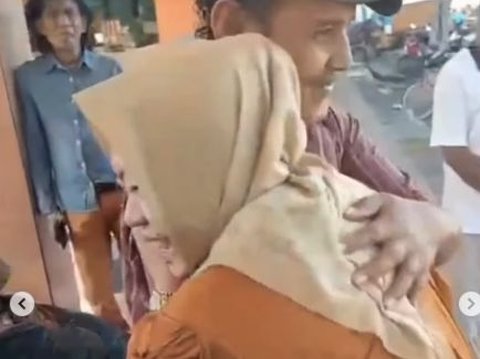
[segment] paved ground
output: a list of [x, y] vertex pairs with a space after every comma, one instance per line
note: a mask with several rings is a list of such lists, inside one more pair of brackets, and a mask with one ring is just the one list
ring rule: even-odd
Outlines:
[[361, 121], [365, 131], [377, 142], [380, 150], [388, 155], [398, 166], [412, 174], [419, 183], [427, 188], [439, 197], [441, 192], [442, 178], [441, 160], [438, 150], [428, 147], [430, 130], [425, 124], [412, 122], [402, 110], [395, 109], [395, 105], [399, 103], [404, 89], [401, 85], [383, 83], [373, 79], [369, 72], [361, 67], [356, 67], [338, 82], [334, 95], [337, 103], [349, 111]]

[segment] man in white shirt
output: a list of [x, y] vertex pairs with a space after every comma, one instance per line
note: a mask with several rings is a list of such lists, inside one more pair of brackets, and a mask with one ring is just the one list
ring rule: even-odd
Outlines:
[[[451, 267], [447, 268], [452, 277], [456, 304], [460, 296], [467, 291], [480, 292], [480, 48], [463, 49], [450, 60], [440, 72], [435, 86], [433, 120], [431, 140], [431, 145], [441, 148], [444, 160], [444, 173], [443, 206], [461, 221], [465, 237], [463, 249], [452, 262]], [[479, 354], [480, 317], [471, 318], [458, 314], [458, 318], [464, 327], [465, 333]]]

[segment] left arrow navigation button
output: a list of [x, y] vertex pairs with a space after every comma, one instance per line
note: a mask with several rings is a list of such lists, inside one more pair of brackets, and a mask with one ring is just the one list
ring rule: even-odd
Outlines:
[[35, 303], [34, 299], [32, 295], [26, 292], [17, 292], [10, 298], [10, 309], [13, 314], [19, 317], [25, 317], [31, 314], [35, 308]]

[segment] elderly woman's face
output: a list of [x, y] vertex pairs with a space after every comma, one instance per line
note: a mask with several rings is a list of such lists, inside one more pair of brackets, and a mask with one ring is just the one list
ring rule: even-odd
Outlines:
[[130, 189], [124, 213], [124, 223], [131, 228], [135, 240], [159, 243], [158, 261], [163, 261], [168, 267], [168, 272], [170, 273], [167, 277], [163, 277], [162, 283], [171, 288], [177, 288], [183, 280], [190, 275], [184, 262], [178, 254], [168, 234], [164, 231], [160, 232], [151, 224], [151, 215], [148, 207], [138, 191]]
[[157, 230], [151, 225], [151, 214], [145, 202], [136, 190], [130, 189], [124, 213], [124, 223], [135, 231], [134, 235], [139, 236], [147, 240], [157, 240], [161, 237]]
[[128, 196], [124, 212], [123, 219], [126, 225], [134, 231], [134, 235], [139, 236], [147, 240], [161, 239], [161, 237], [156, 229], [151, 224], [151, 214], [146, 203], [136, 189], [135, 183], [129, 177], [125, 175], [124, 164], [121, 158], [115, 155], [111, 155], [111, 163], [114, 170], [117, 175], [118, 180], [124, 188], [126, 188], [128, 192]]
[[152, 223], [152, 215], [146, 202], [136, 187], [135, 182], [130, 175], [125, 173], [125, 167], [122, 159], [115, 155], [111, 155], [111, 160], [112, 166], [117, 175], [118, 181], [128, 191], [127, 201], [124, 208], [123, 219], [124, 224], [130, 228], [135, 239], [139, 241], [154, 242], [161, 245], [155, 249], [161, 249], [156, 253], [159, 261], [163, 261], [168, 266], [169, 276], [163, 278], [162, 284], [168, 283], [168, 287], [173, 288], [177, 288], [183, 280], [190, 275], [184, 262], [178, 254], [166, 228], [156, 228]]
[[48, 41], [55, 51], [67, 51], [80, 47], [81, 37], [86, 31], [86, 20], [81, 16], [80, 10], [75, 2], [71, 0], [51, 0], [46, 2], [46, 6], [40, 19], [37, 24], [37, 29]]

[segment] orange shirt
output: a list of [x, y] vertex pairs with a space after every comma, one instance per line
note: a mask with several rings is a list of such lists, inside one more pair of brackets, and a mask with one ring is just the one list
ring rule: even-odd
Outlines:
[[[285, 297], [274, 292], [233, 270], [222, 267], [215, 267], [185, 283], [175, 295], [163, 313], [151, 314], [145, 317], [135, 329], [129, 347], [129, 359], [185, 358], [220, 359], [360, 359], [385, 359], [394, 358], [383, 347], [379, 339], [373, 335], [353, 331], [307, 310]], [[448, 288], [435, 273], [434, 278], [421, 299], [423, 304], [428, 306], [439, 327], [445, 335], [459, 359], [469, 359], [473, 358], [468, 347], [451, 316], [446, 304], [449, 299]]]

